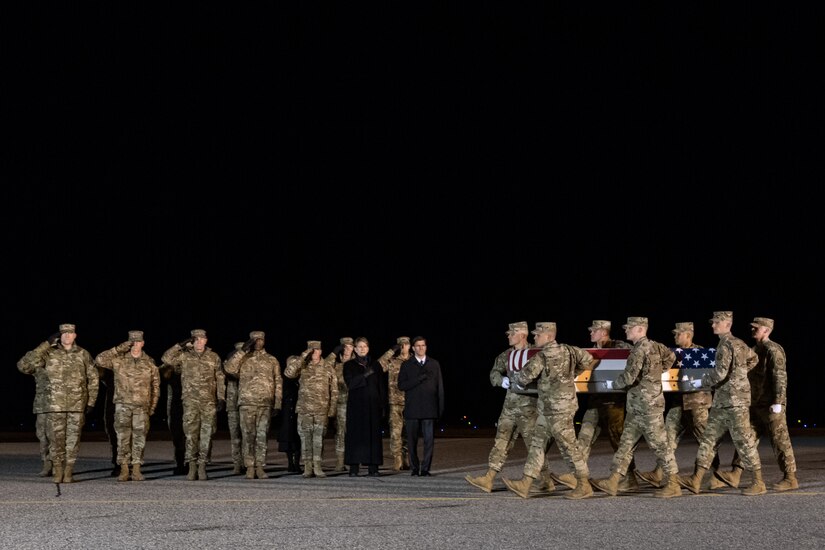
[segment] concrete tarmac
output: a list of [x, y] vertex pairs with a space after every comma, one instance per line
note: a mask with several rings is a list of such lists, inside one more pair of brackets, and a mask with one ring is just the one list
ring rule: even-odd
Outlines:
[[[593, 498], [577, 501], [565, 500], [566, 487], [522, 499], [506, 489], [500, 477], [520, 478], [527, 449], [519, 439], [491, 494], [467, 484], [463, 476], [484, 474], [493, 439], [492, 431], [488, 437], [436, 437], [432, 478], [412, 477], [408, 471], [391, 472], [388, 443], [385, 439], [385, 462], [378, 478], [334, 473], [334, 441], [327, 440], [325, 458], [326, 479], [306, 478], [286, 471], [286, 455], [277, 451], [277, 442], [270, 442], [267, 471], [270, 479], [250, 480], [232, 473], [229, 442], [221, 433], [214, 444], [208, 481], [187, 481], [184, 475], [173, 475], [172, 443], [149, 436], [144, 463], [145, 482], [119, 482], [111, 475], [110, 451], [106, 441], [82, 440], [74, 484], [58, 484], [36, 475], [40, 468], [36, 440], [0, 443], [0, 549], [139, 549], [194, 548], [210, 550], [257, 548], [318, 549], [392, 549], [611, 548], [641, 548], [822, 549], [825, 541], [825, 436], [796, 435], [793, 440], [801, 489], [780, 493], [770, 490], [770, 484], [782, 478], [767, 441], [759, 446], [768, 495], [743, 497], [738, 490], [728, 489], [668, 499], [654, 498], [652, 488], [641, 483], [639, 491], [613, 497], [597, 492]], [[607, 477], [612, 453], [608, 442], [601, 438], [589, 459], [592, 477]], [[691, 472], [697, 446], [694, 440], [685, 438], [676, 453], [682, 474]], [[635, 459], [640, 470], [651, 470], [656, 460], [642, 441]], [[552, 470], [566, 471], [555, 445], [547, 453]], [[729, 464], [733, 449], [728, 438], [719, 450], [724, 464]]]

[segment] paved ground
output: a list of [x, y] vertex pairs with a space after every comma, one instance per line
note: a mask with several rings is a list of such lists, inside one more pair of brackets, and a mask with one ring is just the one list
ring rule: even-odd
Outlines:
[[[35, 475], [39, 468], [36, 441], [0, 442], [0, 547], [17, 549], [108, 548], [203, 548], [207, 550], [253, 548], [451, 548], [552, 548], [556, 546], [579, 548], [674, 548], [821, 549], [825, 544], [825, 436], [795, 436], [794, 441], [801, 484], [800, 490], [746, 498], [733, 489], [666, 500], [654, 498], [650, 488], [612, 498], [604, 494], [579, 502], [562, 498], [567, 489], [522, 499], [506, 490], [499, 477], [491, 495], [468, 485], [463, 475], [484, 473], [491, 437], [438, 437], [432, 478], [420, 478], [383, 469], [379, 478], [330, 473], [326, 479], [304, 479], [299, 475], [286, 473], [284, 454], [270, 450], [269, 480], [249, 480], [231, 474], [228, 440], [217, 439], [207, 482], [191, 482], [172, 474], [172, 443], [150, 439], [145, 458], [146, 482], [118, 482], [111, 477], [107, 443], [84, 439], [76, 469], [77, 483], [57, 485]], [[594, 478], [607, 476], [612, 453], [607, 442], [600, 440], [589, 461]], [[697, 444], [686, 439], [676, 454], [683, 473], [691, 472]], [[519, 441], [502, 475], [518, 479], [526, 453]], [[767, 483], [781, 478], [769, 447], [764, 441], [760, 449]], [[655, 459], [643, 443], [636, 457], [641, 470], [651, 468]], [[549, 455], [554, 471], [563, 469], [555, 446]], [[328, 441], [325, 468], [333, 468], [332, 441]], [[727, 441], [721, 450], [723, 461], [729, 461], [733, 450]]]

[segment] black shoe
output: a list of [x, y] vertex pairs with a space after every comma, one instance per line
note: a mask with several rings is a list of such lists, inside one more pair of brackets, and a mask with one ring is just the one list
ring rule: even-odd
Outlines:
[[418, 470], [412, 470], [410, 475], [413, 476], [419, 476], [419, 474]]
[[379, 476], [379, 472], [375, 471], [376, 472], [370, 472], [369, 471], [368, 476], [373, 477], [377, 477]]
[[429, 471], [422, 471], [419, 475], [422, 477], [430, 477], [431, 475]]
[[351, 472], [347, 475], [350, 477], [356, 477], [359, 475], [356, 473]]

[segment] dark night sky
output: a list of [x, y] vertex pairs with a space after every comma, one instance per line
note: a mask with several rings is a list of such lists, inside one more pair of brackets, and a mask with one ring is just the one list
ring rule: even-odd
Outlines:
[[693, 320], [700, 345], [716, 344], [707, 320], [715, 309], [734, 310], [734, 333], [752, 344], [747, 323], [756, 315], [776, 318], [775, 338], [789, 354], [789, 419], [821, 423], [820, 393], [803, 369], [823, 306], [819, 286], [821, 235], [817, 203], [805, 190], [821, 184], [821, 94], [807, 70], [813, 41], [802, 21], [766, 23], [761, 14], [681, 14], [660, 25], [631, 13], [567, 13], [490, 7], [471, 13], [445, 5], [422, 13], [388, 14], [383, 26], [371, 26], [354, 13], [247, 14], [242, 24], [206, 9], [185, 26], [150, 22], [124, 30], [93, 24], [59, 48], [44, 45], [35, 32], [22, 44], [7, 131], [16, 139], [7, 152], [4, 205], [3, 355], [9, 392], [0, 407], [5, 431], [31, 424], [32, 381], [14, 368], [17, 360], [67, 321], [78, 324], [78, 343], [95, 354], [122, 341], [130, 328], [146, 331], [146, 352], [156, 358], [196, 327], [209, 331], [209, 345], [222, 356], [253, 329], [267, 331], [267, 349], [282, 361], [318, 337], [329, 351], [340, 336], [367, 336], [378, 355], [400, 335], [424, 334], [445, 372], [448, 407], [445, 423], [456, 425], [464, 414], [482, 425], [495, 422], [504, 392], [490, 387], [487, 376], [494, 357], [508, 345], [503, 333], [511, 321], [557, 321], [560, 341], [586, 347], [591, 319], [612, 319], [616, 337], [627, 315], [649, 316], [651, 337], [671, 345], [674, 322]]

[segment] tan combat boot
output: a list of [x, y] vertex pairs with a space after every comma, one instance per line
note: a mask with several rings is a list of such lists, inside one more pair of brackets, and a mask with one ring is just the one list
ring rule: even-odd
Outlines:
[[661, 488], [663, 486], [662, 481], [664, 476], [663, 469], [658, 464], [655, 469], [651, 471], [647, 472], [641, 472], [637, 470], [635, 474], [644, 481], [657, 488]]
[[741, 476], [743, 469], [740, 467], [735, 467], [729, 472], [716, 471], [716, 476], [727, 485], [733, 488], [738, 488], [740, 481]]
[[121, 464], [120, 471], [118, 476], [117, 481], [121, 482], [130, 480], [129, 479], [129, 468], [128, 464]]
[[187, 480], [192, 481], [196, 480], [197, 478], [197, 463], [194, 461], [190, 461], [189, 464], [189, 468], [187, 476]]
[[620, 481], [621, 475], [616, 472], [612, 472], [608, 478], [602, 479], [596, 479], [592, 481], [592, 485], [597, 489], [602, 491], [612, 496], [616, 496], [618, 492], [618, 486]]
[[268, 475], [264, 470], [262, 465], [257, 465], [255, 468], [255, 476], [259, 479], [264, 479], [268, 478]]
[[137, 481], [141, 481], [146, 480], [142, 473], [140, 464], [133, 464], [131, 472], [131, 476], [132, 480]]
[[639, 489], [639, 485], [635, 475], [629, 470], [628, 473], [622, 477], [619, 481], [617, 488], [618, 492], [634, 492]]
[[752, 470], [752, 481], [750, 485], [742, 490], [740, 494], [747, 496], [754, 496], [763, 495], [767, 493], [766, 487], [762, 477], [761, 469]]
[[577, 500], [592, 497], [593, 493], [592, 487], [587, 476], [576, 477], [577, 483], [575, 489], [564, 496], [563, 498]]
[[578, 485], [578, 481], [573, 473], [567, 473], [559, 475], [550, 472], [550, 476], [555, 482], [565, 486], [571, 489], [575, 489]]
[[530, 476], [524, 475], [521, 479], [512, 481], [503, 477], [502, 480], [504, 482], [508, 489], [515, 493], [522, 498], [529, 498], [530, 488], [535, 480], [536, 478]]
[[654, 491], [654, 497], [659, 498], [669, 498], [682, 496], [681, 486], [679, 484], [677, 480], [677, 474], [669, 474], [664, 477], [661, 486], [658, 490]]
[[392, 470], [395, 471], [399, 471], [402, 469], [403, 461], [401, 456], [399, 455], [395, 455]]
[[308, 460], [304, 462], [304, 469], [302, 477], [307, 478], [311, 478], [313, 475], [313, 467], [312, 462]]
[[535, 489], [540, 492], [546, 491], [551, 493], [555, 491], [556, 487], [551, 475], [549, 471], [543, 470], [540, 475], [540, 478], [537, 479], [535, 485]]
[[708, 490], [726, 489], [729, 486], [723, 482], [718, 478], [716, 474], [717, 470], [713, 469], [705, 476], [708, 478], [707, 487]]
[[73, 468], [74, 464], [66, 464], [63, 473], [63, 483], [73, 483]]
[[337, 453], [336, 456], [336, 462], [335, 471], [338, 472], [342, 472], [347, 470], [347, 469], [344, 463], [344, 453]]
[[779, 492], [784, 491], [791, 490], [800, 488], [797, 480], [795, 472], [786, 472], [782, 480], [772, 485], [772, 489]]
[[325, 478], [326, 474], [323, 471], [322, 464], [322, 460], [313, 460], [313, 474], [318, 478]]
[[63, 479], [63, 468], [62, 464], [58, 464], [54, 463], [53, 466], [53, 482], [57, 483], [61, 483]]
[[255, 477], [255, 470], [253, 466], [250, 466], [246, 468], [245, 478], [248, 479], [254, 479]]
[[498, 472], [490, 467], [483, 476], [473, 477], [468, 474], [465, 478], [470, 484], [481, 489], [486, 492], [491, 493], [493, 485], [493, 482]]
[[43, 464], [41, 471], [37, 474], [40, 477], [46, 477], [50, 475], [51, 473], [52, 468], [52, 464], [51, 460], [45, 460], [44, 459]]
[[696, 466], [693, 474], [689, 476], [676, 476], [678, 484], [683, 487], [688, 489], [695, 494], [699, 494], [701, 490], [701, 483], [704, 476], [707, 471], [707, 468]]
[[208, 480], [208, 476], [206, 470], [206, 464], [205, 462], [203, 463], [199, 463], [198, 465], [197, 474], [198, 480]]

